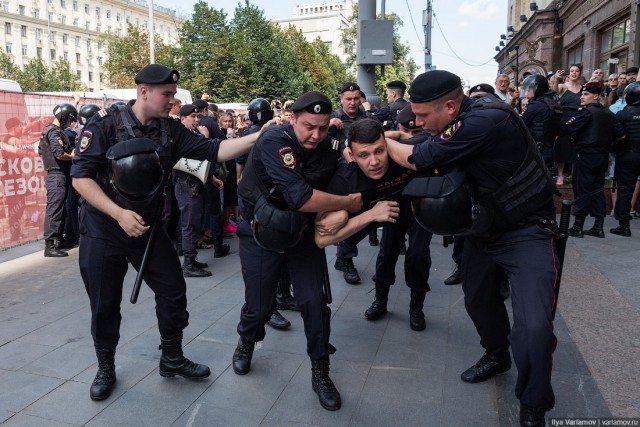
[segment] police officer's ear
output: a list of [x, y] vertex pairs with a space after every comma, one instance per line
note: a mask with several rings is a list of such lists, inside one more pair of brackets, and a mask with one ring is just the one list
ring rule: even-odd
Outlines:
[[346, 147], [343, 153], [344, 158], [349, 162], [351, 162], [355, 161], [355, 157], [353, 152], [350, 147]]

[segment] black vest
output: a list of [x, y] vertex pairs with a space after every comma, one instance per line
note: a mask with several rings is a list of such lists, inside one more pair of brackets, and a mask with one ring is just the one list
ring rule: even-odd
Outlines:
[[71, 153], [72, 150], [71, 145], [65, 131], [55, 124], [51, 123], [45, 127], [41, 133], [38, 150], [40, 155], [42, 156], [44, 166], [47, 171], [56, 170], [61, 170], [68, 173], [71, 166], [71, 161], [65, 161], [59, 160], [53, 155], [48, 140], [50, 132], [56, 132], [60, 137], [63, 143], [63, 148], [65, 153]]
[[617, 142], [619, 152], [631, 151], [636, 152], [640, 152], [640, 106], [632, 106], [628, 105], [621, 111], [617, 115], [621, 124], [624, 128], [626, 137], [625, 139]]
[[535, 100], [545, 104], [549, 110], [547, 116], [544, 120], [537, 121], [531, 124], [530, 130], [534, 140], [548, 147], [552, 147], [560, 129], [563, 111], [559, 103], [552, 98], [546, 96], [535, 99]]
[[578, 154], [602, 154], [610, 152], [612, 147], [614, 120], [615, 117], [609, 110], [604, 108], [601, 104], [595, 103], [588, 104], [585, 108], [591, 116], [589, 121], [574, 138], [575, 147]]

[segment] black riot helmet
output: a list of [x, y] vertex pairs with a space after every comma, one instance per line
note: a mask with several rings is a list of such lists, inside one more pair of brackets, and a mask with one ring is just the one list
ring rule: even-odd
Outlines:
[[470, 230], [472, 225], [472, 191], [466, 179], [464, 172], [456, 171], [442, 176], [428, 177], [418, 177], [409, 182], [402, 194], [413, 198], [411, 202], [417, 223], [431, 233], [439, 235], [461, 235]]
[[93, 115], [101, 109], [98, 105], [94, 104], [87, 104], [82, 107], [81, 108], [79, 112], [79, 123], [84, 126]]
[[60, 124], [60, 127], [63, 128], [67, 127], [72, 121], [77, 121], [78, 113], [77, 109], [71, 104], [67, 103], [56, 105], [53, 110], [53, 114]]
[[625, 87], [624, 92], [623, 91], [627, 105], [640, 105], [640, 82], [632, 82]]
[[533, 74], [524, 79], [522, 86], [524, 95], [526, 95], [529, 88], [533, 89], [535, 97], [541, 97], [549, 91], [549, 84], [547, 79], [541, 75]]
[[264, 249], [281, 253], [294, 246], [299, 242], [308, 223], [308, 220], [305, 214], [295, 211], [288, 211], [282, 210], [267, 202], [265, 197], [261, 196], [256, 203], [254, 209], [254, 218], [251, 224], [254, 238], [257, 244]]
[[151, 200], [157, 193], [163, 181], [163, 170], [159, 156], [156, 150], [157, 146], [155, 142], [147, 138], [135, 138], [120, 142], [110, 147], [106, 154], [111, 166], [112, 174], [111, 182], [117, 193], [127, 201], [134, 202], [145, 202]]
[[262, 98], [256, 98], [249, 103], [248, 107], [248, 111], [249, 117], [253, 124], [257, 126], [261, 126], [263, 125], [274, 117], [274, 112], [271, 108], [270, 103], [266, 99]]

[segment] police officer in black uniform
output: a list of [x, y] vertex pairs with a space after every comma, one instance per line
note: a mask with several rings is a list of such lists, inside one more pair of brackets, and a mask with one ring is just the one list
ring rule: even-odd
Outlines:
[[331, 116], [329, 136], [339, 141], [342, 150], [346, 149], [346, 141], [350, 125], [355, 121], [367, 117], [366, 113], [361, 107], [360, 87], [355, 83], [351, 82], [347, 82], [340, 88], [340, 101], [343, 107], [332, 112]]
[[58, 244], [62, 240], [66, 205], [66, 199], [69, 188], [69, 175], [71, 167], [71, 162], [75, 154], [75, 150], [72, 146], [65, 131], [70, 122], [77, 121], [78, 111], [73, 105], [65, 103], [56, 106], [53, 110], [54, 118], [53, 122], [44, 128], [40, 137], [39, 152], [43, 159], [44, 166], [47, 171], [45, 186], [47, 193], [47, 200], [44, 224], [45, 257], [63, 257], [69, 255], [59, 248]]
[[616, 114], [616, 135], [618, 140], [615, 145], [616, 157], [615, 174], [618, 186], [618, 196], [616, 202], [614, 214], [619, 223], [618, 227], [610, 229], [610, 233], [630, 238], [631, 202], [637, 179], [640, 174], [640, 82], [632, 82], [623, 90], [627, 106]]
[[[135, 77], [138, 98], [125, 105], [116, 105], [95, 115], [83, 129], [71, 173], [74, 187], [81, 195], [80, 229], [81, 233], [79, 266], [90, 301], [92, 314], [91, 329], [98, 360], [98, 371], [89, 391], [92, 400], [104, 400], [110, 395], [116, 380], [114, 358], [119, 336], [123, 282], [129, 262], [138, 270], [162, 197], [162, 189], [174, 164], [182, 157], [214, 161], [233, 158], [250, 149], [257, 136], [250, 136], [229, 142], [206, 139], [186, 129], [180, 122], [168, 118], [173, 102], [179, 77], [178, 72], [158, 64], [145, 66]], [[159, 227], [146, 270], [143, 277], [154, 293], [162, 347], [159, 369], [160, 376], [171, 377], [177, 375], [193, 379], [207, 378], [211, 372], [207, 366], [194, 363], [182, 355], [182, 332], [188, 323], [186, 288], [179, 260], [164, 227]]]
[[[569, 135], [572, 139], [572, 143], [578, 155], [573, 165], [573, 177], [572, 184], [575, 200], [573, 214], [575, 218], [574, 224], [569, 230], [569, 236], [582, 238], [586, 235], [604, 238], [603, 224], [606, 213], [606, 203], [604, 193], [604, 182], [608, 164], [609, 156], [614, 138], [614, 123], [615, 117], [611, 111], [599, 102], [603, 84], [599, 82], [589, 82], [582, 87], [580, 100], [582, 106], [575, 115], [560, 127], [560, 135]], [[584, 223], [587, 215], [592, 215], [595, 219], [593, 227], [583, 232]]]
[[526, 110], [522, 116], [523, 120], [529, 129], [541, 152], [546, 164], [550, 170], [553, 166], [553, 145], [558, 134], [561, 123], [562, 113], [562, 108], [555, 99], [555, 92], [550, 90], [548, 81], [544, 76], [538, 75], [531, 75], [525, 79], [522, 86], [522, 90], [529, 100]]
[[313, 213], [330, 210], [358, 211], [362, 203], [360, 195], [336, 196], [324, 192], [337, 165], [340, 153], [327, 135], [331, 111], [331, 101], [320, 92], [307, 92], [298, 98], [291, 108], [294, 113], [293, 123], [268, 128], [262, 135], [253, 149], [244, 170], [239, 186], [240, 205], [242, 216], [237, 232], [240, 242], [240, 255], [245, 286], [245, 303], [242, 308], [238, 332], [240, 338], [233, 356], [233, 368], [236, 374], [243, 375], [249, 373], [255, 344], [265, 338], [265, 324], [272, 313], [279, 274], [285, 261], [289, 270], [297, 303], [301, 310], [307, 342], [307, 352], [311, 360], [312, 372], [312, 388], [318, 395], [321, 405], [328, 410], [338, 410], [341, 405], [340, 395], [329, 377], [329, 356], [336, 351], [329, 341], [331, 311], [327, 305], [323, 291], [324, 275], [323, 254], [314, 241]]
[[[470, 383], [481, 382], [511, 368], [510, 346], [513, 350], [518, 376], [515, 392], [521, 404], [520, 423], [525, 426], [544, 426], [544, 413], [553, 407], [555, 399], [551, 384], [552, 354], [557, 343], [553, 331], [552, 310], [555, 303], [554, 290], [557, 279], [557, 259], [554, 248], [555, 230], [555, 212], [552, 196], [556, 190], [536, 147], [524, 124], [511, 107], [489, 95], [475, 100], [464, 97], [459, 76], [443, 70], [436, 70], [417, 76], [409, 91], [411, 105], [419, 124], [434, 137], [413, 147], [388, 140], [389, 152], [398, 163], [417, 170], [444, 169], [457, 165], [463, 169], [477, 192], [475, 211], [477, 215], [465, 240], [463, 259], [463, 288], [466, 308], [477, 329], [486, 352], [478, 362], [461, 375], [462, 380]], [[504, 301], [499, 294], [499, 277], [496, 273], [496, 264], [507, 270], [512, 288], [513, 328], [511, 328]], [[469, 218], [471, 209], [460, 212], [453, 208], [437, 217], [422, 217], [418, 214], [433, 202], [427, 198], [414, 201], [417, 219], [427, 227], [431, 220]], [[516, 194], [507, 190], [513, 186], [518, 188]]]
[[399, 112], [409, 104], [404, 98], [404, 94], [406, 90], [406, 84], [398, 80], [390, 81], [386, 86], [386, 96], [388, 105], [382, 108], [375, 113], [374, 117], [382, 123], [385, 131], [393, 130], [397, 130], [397, 121], [396, 117]]

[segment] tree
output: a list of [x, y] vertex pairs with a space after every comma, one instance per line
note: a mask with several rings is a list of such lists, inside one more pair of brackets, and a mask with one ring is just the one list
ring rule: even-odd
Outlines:
[[15, 65], [12, 58], [9, 55], [2, 51], [0, 51], [0, 78], [10, 79], [13, 80], [17, 80], [21, 72], [18, 66]]
[[86, 89], [77, 74], [72, 71], [70, 64], [67, 60], [60, 59], [54, 63], [49, 73], [50, 77], [51, 87], [52, 87], [51, 91], [80, 91]]
[[[116, 88], [129, 88], [135, 85], [134, 78], [138, 71], [150, 63], [149, 33], [144, 28], [128, 24], [127, 35], [121, 38], [111, 33], [99, 35], [100, 40], [107, 43], [107, 52], [108, 58], [103, 65], [111, 85]], [[164, 44], [160, 36], [156, 34], [154, 46], [156, 62], [173, 68], [176, 62], [175, 57], [175, 48]]]

